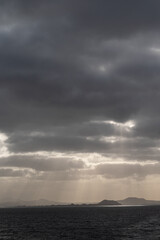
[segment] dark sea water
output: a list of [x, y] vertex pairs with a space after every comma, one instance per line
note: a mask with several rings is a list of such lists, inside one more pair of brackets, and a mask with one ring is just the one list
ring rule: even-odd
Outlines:
[[30, 208], [20, 208], [0, 209], [0, 239], [10, 240], [19, 239], [37, 240], [40, 239], [51, 239], [55, 240], [62, 239], [76, 240], [99, 239], [110, 240], [114, 239], [119, 240], [124, 239], [142, 239], [149, 240], [160, 239], [160, 206], [139, 206], [137, 207], [76, 207]]

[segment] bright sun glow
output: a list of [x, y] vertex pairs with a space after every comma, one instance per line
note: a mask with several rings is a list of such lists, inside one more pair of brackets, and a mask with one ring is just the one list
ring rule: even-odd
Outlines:
[[160, 54], [160, 48], [154, 47], [153, 46], [150, 50], [155, 53], [156, 53]]
[[98, 124], [102, 123], [109, 124], [113, 125], [117, 127], [124, 128], [127, 130], [128, 128], [128, 130], [134, 128], [136, 124], [135, 125], [135, 121], [131, 120], [128, 121], [124, 123], [117, 122], [110, 120], [112, 121], [106, 120], [108, 121], [92, 121], [95, 123], [100, 123]]
[[3, 133], [0, 133], [0, 157], [3, 157], [8, 156], [9, 152], [8, 151], [7, 145], [5, 141], [8, 139], [7, 135]]
[[100, 141], [105, 142], [111, 143], [122, 142], [123, 140], [123, 142], [127, 140], [128, 139], [124, 137], [112, 136], [108, 137], [104, 136], [100, 138]]
[[135, 122], [133, 120], [129, 120], [131, 121], [126, 121], [128, 122], [124, 123], [124, 127], [125, 126], [129, 128], [131, 128], [135, 127]]

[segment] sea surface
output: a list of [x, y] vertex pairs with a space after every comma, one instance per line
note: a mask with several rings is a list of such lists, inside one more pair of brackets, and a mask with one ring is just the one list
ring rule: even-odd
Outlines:
[[47, 240], [56, 240], [60, 239], [77, 240], [99, 239], [110, 240], [140, 239], [151, 240], [160, 239], [160, 206], [141, 206], [133, 207], [128, 207], [63, 207], [29, 208], [16, 208], [0, 209], [0, 240], [8, 240], [21, 239], [36, 240], [40, 239]]

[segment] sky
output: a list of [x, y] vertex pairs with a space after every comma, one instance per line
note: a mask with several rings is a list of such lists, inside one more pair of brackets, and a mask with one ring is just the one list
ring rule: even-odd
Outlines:
[[160, 182], [160, 40], [160, 0], [154, 0], [57, 0], [0, 0], [0, 7], [0, 201], [11, 201], [16, 199], [31, 200], [43, 198], [50, 200], [65, 202], [95, 202], [104, 199], [121, 199], [131, 196], [160, 200], [160, 194], [158, 190]]

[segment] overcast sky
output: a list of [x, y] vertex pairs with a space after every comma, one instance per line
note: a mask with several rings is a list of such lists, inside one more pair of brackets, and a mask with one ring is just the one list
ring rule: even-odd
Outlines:
[[0, 7], [0, 201], [19, 199], [29, 200], [43, 198], [58, 201], [72, 202], [89, 201], [95, 202], [104, 199], [120, 199], [130, 196], [144, 197], [148, 199], [160, 199], [160, 193], [158, 189], [160, 182], [160, 40], [160, 0], [39, 0], [0, 0]]

